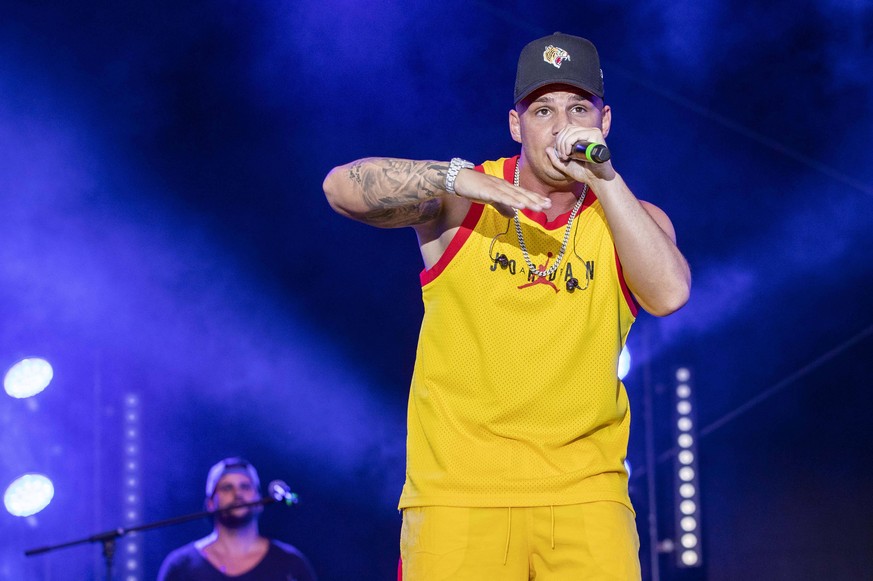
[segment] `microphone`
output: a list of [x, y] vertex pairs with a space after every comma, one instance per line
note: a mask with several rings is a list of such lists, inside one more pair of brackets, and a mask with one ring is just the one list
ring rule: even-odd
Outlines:
[[281, 480], [274, 480], [269, 483], [268, 490], [269, 495], [277, 502], [283, 502], [287, 505], [297, 504], [299, 501], [297, 494], [291, 492], [289, 485]]
[[602, 144], [592, 143], [585, 141], [578, 141], [573, 147], [573, 151], [570, 157], [574, 159], [596, 163], [603, 163], [609, 160], [611, 155], [606, 145]]

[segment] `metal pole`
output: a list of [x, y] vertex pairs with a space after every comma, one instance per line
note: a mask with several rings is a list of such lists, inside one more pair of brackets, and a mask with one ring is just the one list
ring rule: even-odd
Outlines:
[[656, 472], [656, 463], [654, 439], [654, 406], [653, 389], [651, 373], [651, 352], [649, 342], [648, 329], [644, 327], [642, 337], [646, 361], [643, 371], [645, 429], [648, 511], [648, 532], [650, 552], [651, 581], [660, 581], [658, 527], [657, 496], [655, 472]]

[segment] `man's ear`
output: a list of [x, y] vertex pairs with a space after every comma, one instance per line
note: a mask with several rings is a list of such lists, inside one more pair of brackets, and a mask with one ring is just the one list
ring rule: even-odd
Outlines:
[[521, 143], [521, 137], [520, 120], [518, 112], [514, 109], [510, 109], [509, 114], [509, 128], [512, 139], [518, 143]]
[[604, 138], [606, 138], [609, 132], [611, 125], [611, 109], [608, 105], [604, 105], [601, 113], [602, 117], [601, 130]]

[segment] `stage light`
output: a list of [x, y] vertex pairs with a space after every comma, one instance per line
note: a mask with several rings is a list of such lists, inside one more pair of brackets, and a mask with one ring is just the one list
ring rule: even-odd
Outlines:
[[630, 369], [631, 363], [631, 355], [626, 344], [622, 349], [619, 357], [618, 366], [618, 376], [619, 380], [623, 380], [626, 376]]
[[27, 517], [38, 513], [48, 506], [54, 495], [54, 487], [50, 479], [42, 474], [29, 473], [23, 475], [12, 482], [7, 488], [4, 494], [4, 503], [8, 512], [14, 516]]
[[693, 515], [696, 511], [697, 507], [695, 502], [692, 500], [685, 500], [680, 503], [680, 512], [686, 515]]
[[9, 396], [20, 399], [33, 396], [43, 391], [50, 383], [53, 377], [53, 370], [51, 366], [46, 360], [39, 358], [26, 358], [13, 365], [7, 372], [4, 379], [4, 388]]
[[674, 475], [675, 537], [684, 549], [677, 553], [677, 564], [679, 568], [699, 567], [702, 559], [699, 519], [700, 510], [696, 444], [698, 439], [695, 429], [696, 423], [693, 414], [695, 407], [692, 402], [693, 392], [692, 374], [689, 368], [683, 367], [676, 370], [675, 377], [675, 440], [678, 451], [674, 459]]
[[687, 532], [694, 531], [697, 527], [697, 520], [693, 517], [685, 517], [680, 520], [680, 528], [684, 531], [689, 531]]
[[697, 546], [698, 542], [697, 536], [691, 533], [687, 533], [681, 536], [681, 542], [682, 546], [688, 549], [691, 549]]
[[[127, 470], [126, 484], [121, 492], [124, 500], [125, 510], [125, 526], [135, 526], [142, 510], [142, 496], [140, 492], [141, 480], [141, 464], [139, 460], [139, 453], [141, 449], [140, 434], [140, 422], [142, 413], [140, 407], [141, 400], [139, 396], [133, 393], [127, 393], [124, 398], [124, 424], [122, 431], [124, 438], [124, 460]], [[127, 539], [128, 566], [127, 581], [141, 581], [143, 572], [140, 565], [142, 558], [142, 547], [133, 533]]]
[[699, 553], [694, 550], [686, 550], [681, 553], [681, 563], [687, 567], [693, 567], [699, 565]]

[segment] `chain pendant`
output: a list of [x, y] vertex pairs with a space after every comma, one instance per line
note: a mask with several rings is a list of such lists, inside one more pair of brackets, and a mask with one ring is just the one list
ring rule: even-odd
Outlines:
[[[582, 192], [573, 208], [569, 216], [560, 250], [555, 260], [551, 267], [544, 271], [538, 269], [532, 262], [524, 240], [517, 209], [515, 211], [513, 219], [517, 235], [524, 259], [531, 273], [541, 277], [547, 278], [557, 271], [563, 259], [567, 246], [572, 228], [573, 222], [584, 201], [586, 195], [588, 191], [588, 186], [586, 183]], [[514, 175], [514, 186], [519, 187], [519, 160], [516, 164]]]

